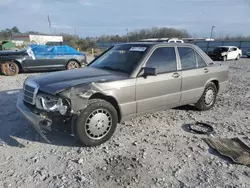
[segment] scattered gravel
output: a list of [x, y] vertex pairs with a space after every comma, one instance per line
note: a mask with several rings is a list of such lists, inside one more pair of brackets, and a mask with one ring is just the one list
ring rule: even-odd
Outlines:
[[217, 136], [230, 138], [238, 137], [250, 147], [250, 59], [242, 58], [241, 60], [227, 62], [230, 66], [230, 90], [218, 97], [215, 107], [209, 111], [203, 112], [195, 111], [192, 106], [188, 106], [155, 113], [136, 118], [130, 121], [120, 124], [111, 140], [100, 146], [92, 148], [84, 148], [79, 146], [73, 137], [64, 132], [52, 132], [47, 135], [53, 144], [47, 144], [17, 112], [15, 104], [17, 97], [21, 90], [23, 82], [29, 74], [22, 74], [12, 77], [0, 76], [0, 104], [1, 108], [0, 119], [0, 187], [17, 187], [21, 188], [46, 187], [64, 188], [85, 187], [93, 188], [102, 187], [153, 187], [233, 187], [246, 188], [250, 187], [250, 167], [233, 164], [230, 159], [222, 157], [215, 152], [201, 139], [206, 136], [192, 134], [183, 130], [182, 126], [195, 120], [210, 123], [214, 126]]

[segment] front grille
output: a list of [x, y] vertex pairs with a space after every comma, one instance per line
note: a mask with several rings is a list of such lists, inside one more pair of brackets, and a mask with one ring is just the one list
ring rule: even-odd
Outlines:
[[37, 84], [33, 83], [35, 82], [27, 81], [24, 86], [24, 101], [33, 105], [35, 104], [35, 101], [38, 90], [38, 88]]

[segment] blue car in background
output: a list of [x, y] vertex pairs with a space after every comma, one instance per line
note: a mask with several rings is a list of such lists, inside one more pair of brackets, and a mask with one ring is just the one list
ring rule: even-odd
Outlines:
[[9, 76], [17, 75], [19, 72], [34, 71], [49, 71], [53, 70], [74, 69], [79, 68], [87, 65], [86, 54], [82, 53], [71, 47], [66, 45], [50, 46], [52, 45], [31, 45], [26, 49], [15, 51], [0, 51], [0, 65], [2, 74]]

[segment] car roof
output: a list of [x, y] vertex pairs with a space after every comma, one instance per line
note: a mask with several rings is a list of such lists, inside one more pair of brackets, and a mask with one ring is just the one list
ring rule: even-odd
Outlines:
[[125, 44], [129, 45], [127, 44], [133, 45], [137, 45], [144, 46], [142, 45], [149, 46], [167, 46], [171, 47], [175, 46], [179, 46], [182, 47], [180, 46], [192, 47], [196, 47], [196, 45], [188, 43], [175, 43], [159, 42], [128, 42], [130, 43], [125, 43], [115, 44], [118, 45], [127, 45]]
[[190, 43], [175, 43], [159, 42], [131, 42], [129, 43], [123, 43], [117, 44], [114, 46], [125, 45], [134, 45], [134, 47], [146, 47], [150, 48], [159, 47], [189, 47], [194, 49], [203, 57], [205, 61], [209, 63], [213, 61], [211, 59], [202, 49], [195, 45]]
[[217, 46], [220, 47], [231, 48], [231, 47], [238, 48], [235, 46]]

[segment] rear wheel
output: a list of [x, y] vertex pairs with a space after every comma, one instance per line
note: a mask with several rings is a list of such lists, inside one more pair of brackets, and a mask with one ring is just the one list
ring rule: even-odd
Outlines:
[[240, 53], [236, 58], [236, 60], [239, 60], [240, 58]]
[[19, 65], [18, 67], [17, 63], [10, 61], [6, 62], [2, 64], [1, 65], [1, 71], [4, 75], [9, 76], [13, 76], [19, 73]]
[[201, 97], [197, 103], [195, 104], [196, 108], [197, 108], [202, 111], [208, 110], [212, 108], [214, 106], [216, 99], [218, 91], [216, 85], [214, 83], [210, 82], [211, 83], [208, 83]]
[[80, 68], [80, 66], [78, 62], [72, 60], [68, 62], [67, 67], [68, 70], [72, 69], [76, 69]]
[[93, 99], [91, 100], [90, 100], [87, 107], [81, 113], [76, 122], [74, 129], [74, 133], [77, 139], [85, 146], [94, 146], [99, 145], [110, 139], [114, 132], [116, 128], [118, 121], [118, 117], [117, 112], [113, 105], [108, 102], [104, 100], [98, 99]]
[[227, 56], [223, 56], [223, 61], [227, 61]]

